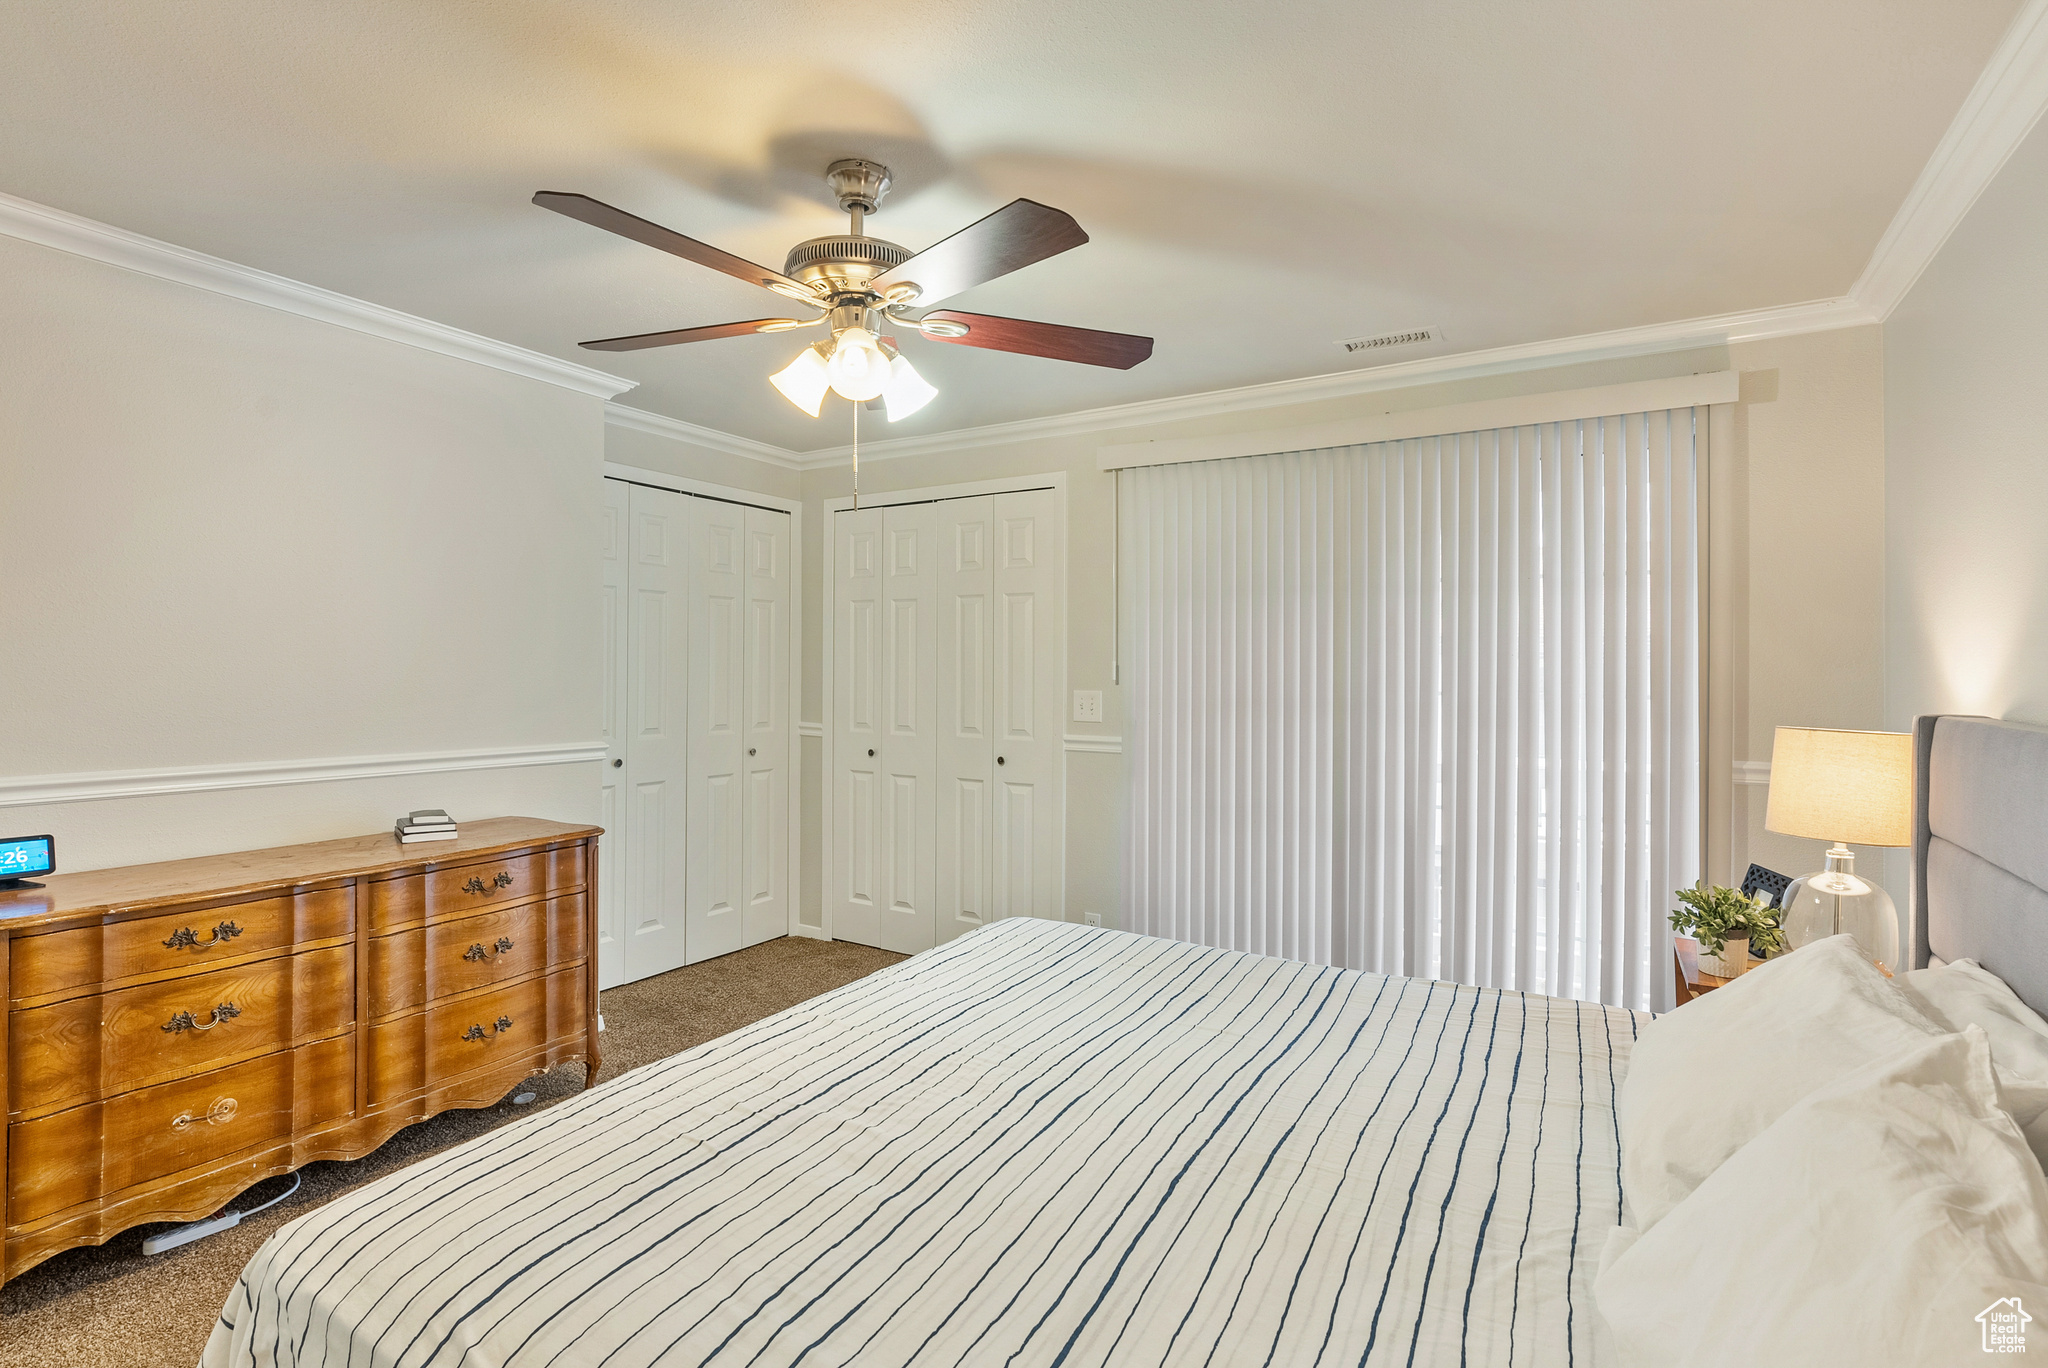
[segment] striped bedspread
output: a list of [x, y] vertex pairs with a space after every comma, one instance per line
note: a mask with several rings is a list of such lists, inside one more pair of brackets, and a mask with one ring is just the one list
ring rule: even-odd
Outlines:
[[1589, 1290], [1593, 1263], [1619, 1208], [1614, 1095], [1639, 1018], [1597, 1005], [1343, 971], [1086, 927], [1011, 919], [613, 1082], [357, 1190], [282, 1228], [250, 1261], [212, 1333], [201, 1367], [637, 1365], [1586, 1365], [1612, 1362]]

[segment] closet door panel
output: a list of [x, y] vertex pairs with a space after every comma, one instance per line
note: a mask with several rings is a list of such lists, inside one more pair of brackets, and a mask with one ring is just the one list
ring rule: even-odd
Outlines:
[[991, 680], [993, 499], [985, 497], [944, 501], [936, 505], [937, 601], [936, 759], [937, 763], [936, 938], [940, 943], [990, 921], [990, 867], [994, 764]]
[[834, 938], [872, 945], [881, 945], [880, 817], [882, 628], [882, 511], [870, 509], [829, 513], [835, 519], [832, 582], [834, 624], [830, 776], [827, 799], [833, 804], [832, 842], [824, 882], [827, 923]]
[[635, 486], [629, 492], [628, 556], [626, 765], [619, 802], [626, 832], [621, 981], [630, 981], [679, 967], [686, 962], [687, 764], [689, 630], [688, 563], [691, 499], [676, 493]]
[[788, 933], [790, 898], [787, 870], [789, 770], [793, 762], [789, 691], [789, 515], [768, 510], [746, 509], [745, 514], [746, 582], [744, 752], [744, 943], [751, 945]]
[[1064, 918], [1064, 798], [1063, 697], [1065, 680], [1064, 527], [1056, 492], [1030, 491], [993, 497], [993, 529], [991, 706], [996, 761], [992, 789], [992, 908], [994, 917], [1029, 915], [1058, 919]]
[[920, 504], [883, 509], [882, 544], [882, 621], [880, 785], [880, 945], [910, 954], [935, 944], [936, 749], [936, 505]]
[[601, 613], [603, 626], [603, 668], [602, 735], [606, 749], [601, 777], [599, 823], [605, 831], [599, 842], [600, 879], [597, 923], [599, 986], [607, 989], [625, 981], [625, 912], [628, 882], [624, 812], [629, 783], [625, 762], [629, 752], [627, 732], [630, 623], [629, 566], [630, 486], [615, 479], [604, 479], [601, 533], [602, 567]]
[[746, 691], [746, 512], [741, 506], [707, 499], [691, 499], [690, 598], [691, 614], [689, 696], [689, 822], [694, 835], [688, 870], [688, 960], [693, 963], [743, 948], [745, 892], [745, 778], [743, 761]]

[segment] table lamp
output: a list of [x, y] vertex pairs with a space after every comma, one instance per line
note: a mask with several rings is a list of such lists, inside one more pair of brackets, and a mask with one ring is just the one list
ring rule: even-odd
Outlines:
[[1844, 932], [1854, 936], [1865, 955], [1889, 975], [1898, 964], [1898, 928], [1893, 901], [1883, 888], [1856, 875], [1850, 844], [1903, 847], [1911, 842], [1914, 743], [1911, 734], [1779, 727], [1774, 738], [1766, 826], [1772, 832], [1831, 841], [1824, 871], [1799, 878], [1787, 888], [1782, 904], [1787, 944], [1791, 949]]

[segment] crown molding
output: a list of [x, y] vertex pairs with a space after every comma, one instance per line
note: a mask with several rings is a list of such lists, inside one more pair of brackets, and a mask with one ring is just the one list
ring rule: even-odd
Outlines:
[[[1419, 385], [1866, 325], [1880, 321], [1872, 311], [1853, 299], [1841, 298], [1746, 311], [1413, 360], [1364, 369], [1131, 403], [996, 425], [860, 444], [863, 461], [965, 450], [1029, 440], [1096, 434], [1116, 429], [1196, 419], [1344, 398]], [[800, 458], [806, 470], [851, 463], [852, 447], [841, 446], [804, 453]]]
[[2048, 107], [2048, 0], [2029, 0], [2007, 31], [1884, 234], [1850, 295], [1881, 321], [1889, 317]]
[[375, 336], [606, 399], [633, 387], [637, 382], [151, 238], [13, 196], [0, 194], [0, 234], [106, 264]]
[[649, 434], [727, 454], [760, 461], [785, 469], [800, 470], [804, 465], [803, 457], [788, 449], [613, 402], [607, 402], [604, 414], [607, 425]]
[[370, 756], [350, 756], [308, 760], [30, 776], [0, 777], [0, 808], [381, 777], [603, 761], [608, 752], [602, 742]]

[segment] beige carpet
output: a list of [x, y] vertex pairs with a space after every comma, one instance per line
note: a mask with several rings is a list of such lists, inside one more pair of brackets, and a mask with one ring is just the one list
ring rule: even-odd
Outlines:
[[[530, 1107], [515, 1107], [507, 1100], [485, 1110], [449, 1112], [401, 1132], [371, 1155], [351, 1163], [318, 1162], [303, 1170], [304, 1184], [290, 1199], [227, 1232], [148, 1259], [140, 1253], [142, 1238], [163, 1226], [139, 1226], [96, 1248], [74, 1249], [53, 1257], [0, 1289], [0, 1365], [76, 1368], [192, 1368], [236, 1276], [260, 1244], [281, 1225], [346, 1191], [579, 1091], [583, 1068], [573, 1065], [525, 1084], [540, 1096]], [[902, 956], [849, 943], [787, 938], [606, 992], [601, 997], [606, 1026], [600, 1082], [710, 1039], [901, 960]], [[231, 1204], [245, 1210], [289, 1188], [289, 1176], [261, 1182]]]

